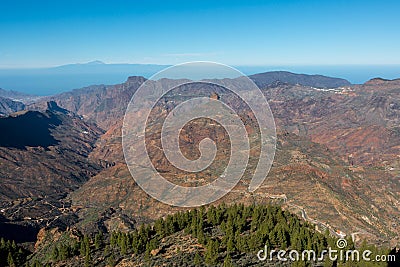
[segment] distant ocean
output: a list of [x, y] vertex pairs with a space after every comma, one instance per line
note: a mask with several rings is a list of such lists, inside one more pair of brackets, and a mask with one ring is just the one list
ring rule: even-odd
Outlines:
[[[58, 67], [38, 69], [0, 69], [0, 88], [8, 90], [12, 90], [35, 95], [51, 95], [91, 85], [100, 84], [110, 85], [125, 82], [128, 76], [143, 76], [147, 78], [166, 67], [166, 65], [119, 64], [101, 64], [97, 65], [77, 64], [72, 64]], [[354, 84], [360, 84], [365, 82], [372, 78], [379, 77], [387, 79], [391, 79], [400, 78], [400, 65], [338, 65], [334, 66], [237, 66], [235, 67], [247, 75], [264, 72], [282, 70], [296, 73], [311, 74], [316, 74], [347, 79], [349, 81]]]

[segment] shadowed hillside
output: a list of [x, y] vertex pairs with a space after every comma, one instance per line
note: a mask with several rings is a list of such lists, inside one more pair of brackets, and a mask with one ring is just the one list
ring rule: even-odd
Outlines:
[[61, 121], [55, 114], [51, 113], [44, 114], [36, 111], [29, 111], [17, 116], [10, 116], [6, 118], [0, 119], [0, 128], [2, 129], [0, 132], [0, 147], [16, 148], [21, 149], [25, 149], [26, 146], [34, 147], [38, 146], [46, 148], [59, 144], [51, 134], [51, 130], [60, 125]]

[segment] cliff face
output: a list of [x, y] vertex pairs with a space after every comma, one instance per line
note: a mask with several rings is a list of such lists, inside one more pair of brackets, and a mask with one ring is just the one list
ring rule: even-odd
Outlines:
[[6, 116], [10, 114], [24, 109], [25, 107], [25, 106], [22, 102], [14, 101], [10, 99], [2, 97], [0, 97], [0, 117], [2, 116]]
[[40, 101], [35, 103], [28, 108], [33, 109], [44, 109], [46, 101], [55, 101], [59, 106], [82, 116], [85, 120], [96, 124], [104, 130], [108, 130], [118, 119], [122, 117], [129, 102], [134, 93], [145, 80], [145, 78], [133, 76], [135, 77], [129, 77], [125, 83], [116, 85], [108, 86], [104, 85], [92, 86], [45, 98]]
[[101, 169], [96, 163], [88, 161], [87, 158], [93, 147], [95, 141], [103, 133], [100, 129], [85, 122], [77, 116], [65, 113], [57, 106], [53, 104], [44, 112], [28, 111], [5, 118], [0, 119], [1, 132], [0, 137], [0, 175], [2, 179], [2, 185], [0, 191], [0, 200], [8, 200], [27, 197], [62, 194], [76, 188]]

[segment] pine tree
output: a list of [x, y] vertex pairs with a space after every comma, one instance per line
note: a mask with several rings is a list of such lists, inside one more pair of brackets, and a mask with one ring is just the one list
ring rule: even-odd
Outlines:
[[197, 237], [199, 242], [199, 243], [204, 244], [205, 240], [205, 236], [203, 230], [199, 228], [198, 231]]
[[115, 247], [115, 246], [117, 243], [117, 234], [116, 232], [112, 232], [110, 239], [110, 243], [111, 247]]
[[99, 233], [95, 235], [95, 239], [94, 244], [95, 244], [95, 248], [98, 249], [103, 245], [103, 235], [101, 231], [100, 233]]
[[110, 267], [114, 267], [116, 263], [114, 256], [114, 255], [111, 254], [107, 259], [107, 265], [112, 266]]
[[89, 237], [85, 235], [83, 238], [82, 242], [81, 240], [80, 251], [80, 255], [84, 256], [85, 255], [87, 254], [90, 249], [90, 242]]
[[223, 263], [223, 267], [231, 267], [233, 266], [232, 261], [232, 260], [229, 254], [227, 254], [225, 258]]
[[118, 243], [121, 251], [121, 254], [124, 255], [127, 253], [127, 248], [126, 235], [122, 233], [121, 233], [118, 239]]
[[57, 246], [54, 246], [51, 254], [51, 258], [53, 261], [57, 261], [59, 257], [59, 253], [58, 248]]
[[211, 265], [215, 265], [217, 262], [218, 256], [219, 244], [217, 240], [213, 241], [215, 240], [210, 239], [207, 243], [207, 246], [205, 258], [206, 264]]
[[7, 262], [9, 267], [16, 267], [15, 263], [14, 262], [13, 256], [12, 256], [11, 252], [8, 253]]
[[16, 243], [13, 239], [12, 244], [11, 246], [13, 251], [14, 251], [18, 248], [17, 247]]
[[70, 257], [69, 247], [66, 245], [61, 245], [59, 249], [59, 255], [58, 259], [60, 260], [64, 260]]
[[229, 237], [226, 245], [227, 251], [228, 254], [234, 251], [235, 249], [235, 245], [233, 239], [233, 237]]
[[202, 265], [202, 259], [198, 252], [196, 252], [194, 258], [194, 265], [197, 266], [197, 267]]
[[160, 219], [156, 220], [154, 224], [154, 228], [157, 234], [161, 236], [159, 237], [164, 237], [165, 235], [165, 230], [164, 221], [161, 217]]
[[87, 267], [93, 266], [92, 265], [92, 261], [90, 248], [89, 246], [86, 250], [84, 261], [84, 266]]

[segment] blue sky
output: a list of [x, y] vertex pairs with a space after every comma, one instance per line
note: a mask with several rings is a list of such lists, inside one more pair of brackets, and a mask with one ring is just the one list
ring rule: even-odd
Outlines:
[[215, 61], [235, 65], [287, 65], [400, 64], [400, 37], [399, 33], [400, 18], [398, 14], [400, 7], [399, 1], [288, 1], [207, 1], [77, 1], [2, 1], [0, 9], [0, 68], [14, 68], [43, 67], [98, 60], [108, 63], [146, 63], [173, 64], [195, 60]]

